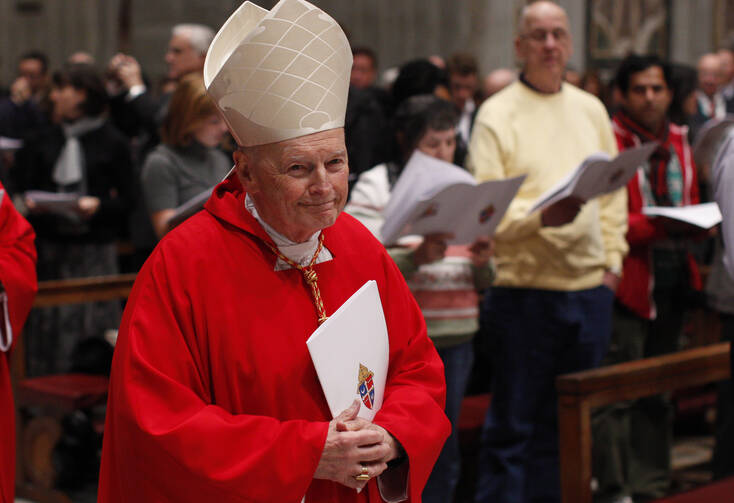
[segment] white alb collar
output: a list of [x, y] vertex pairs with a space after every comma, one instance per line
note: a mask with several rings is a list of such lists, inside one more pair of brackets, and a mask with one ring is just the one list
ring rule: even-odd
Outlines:
[[[281, 253], [291, 260], [302, 266], [307, 266], [310, 262], [318, 246], [318, 242], [321, 231], [312, 234], [307, 241], [300, 243], [296, 243], [280, 233], [262, 219], [259, 214], [253, 200], [246, 193], [245, 203], [245, 207], [260, 224], [269, 236], [271, 237]], [[333, 256], [326, 247], [323, 247], [317, 258], [316, 263], [325, 262], [331, 260]], [[292, 268], [289, 264], [278, 258], [275, 268], [276, 271], [284, 270]]]

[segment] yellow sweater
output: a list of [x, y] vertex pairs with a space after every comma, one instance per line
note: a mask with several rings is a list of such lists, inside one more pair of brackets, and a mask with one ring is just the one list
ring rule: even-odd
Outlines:
[[526, 179], [497, 230], [495, 237], [497, 274], [495, 285], [500, 286], [569, 291], [592, 288], [601, 285], [604, 270], [621, 271], [622, 260], [628, 249], [625, 237], [627, 222], [626, 192], [624, 188], [586, 203], [573, 222], [560, 227], [541, 227], [540, 212], [527, 217], [527, 211], [538, 197], [574, 169], [588, 155], [602, 150], [615, 157], [617, 150], [609, 118], [602, 104], [595, 97], [572, 86], [564, 83], [560, 92], [550, 95], [538, 93], [518, 81], [486, 101], [478, 112], [470, 143], [467, 165], [480, 182], [526, 174]]

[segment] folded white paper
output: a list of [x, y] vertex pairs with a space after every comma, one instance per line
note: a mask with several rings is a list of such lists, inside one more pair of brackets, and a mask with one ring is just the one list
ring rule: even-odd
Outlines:
[[361, 404], [358, 416], [371, 421], [383, 403], [384, 393], [389, 361], [389, 343], [387, 329], [376, 281], [370, 279], [342, 305], [342, 306], [314, 331], [307, 341], [307, 345], [333, 418], [350, 406], [356, 397]]
[[381, 241], [387, 245], [394, 244], [400, 237], [408, 235], [425, 235], [433, 233], [452, 233], [455, 237], [447, 242], [451, 244], [469, 244], [481, 236], [489, 236], [493, 233], [524, 180], [524, 176], [502, 180], [490, 181], [478, 184], [472, 175], [460, 167], [416, 151], [411, 157], [394, 187], [389, 201], [383, 213], [385, 221], [381, 229]]
[[528, 215], [545, 208], [565, 198], [573, 196], [586, 201], [596, 197], [616, 190], [625, 186], [643, 163], [647, 161], [657, 146], [655, 143], [650, 142], [637, 147], [625, 150], [612, 160], [607, 154], [599, 152], [589, 156], [572, 172], [540, 197], [528, 211]]
[[678, 207], [644, 207], [642, 211], [644, 215], [668, 218], [706, 229], [708, 229], [722, 222], [722, 216], [717, 202], [710, 202], [701, 204]]
[[13, 151], [22, 148], [23, 144], [23, 140], [19, 139], [12, 138], [0, 136], [0, 151], [7, 150]]
[[33, 201], [38, 209], [48, 211], [54, 213], [66, 213], [78, 209], [78, 202], [80, 195], [76, 193], [59, 193], [43, 191], [26, 191], [25, 197]]

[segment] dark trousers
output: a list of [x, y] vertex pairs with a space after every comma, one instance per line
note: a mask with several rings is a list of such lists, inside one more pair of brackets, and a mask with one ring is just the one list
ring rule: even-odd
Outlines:
[[452, 431], [441, 452], [423, 492], [422, 502], [427, 503], [451, 503], [461, 474], [461, 456], [459, 447], [458, 426], [462, 400], [464, 396], [472, 367], [474, 351], [472, 340], [454, 346], [438, 349], [438, 353], [444, 364], [447, 393], [445, 412], [451, 423]]
[[[594, 445], [593, 450], [593, 470], [599, 484], [599, 490], [594, 501], [614, 501], [623, 496], [657, 498], [665, 495], [670, 485], [673, 411], [668, 393], [631, 401], [621, 402], [597, 409], [593, 414], [592, 425]], [[675, 352], [679, 347], [679, 339], [683, 324], [686, 305], [686, 289], [666, 289], [653, 292], [658, 315], [654, 321], [641, 318], [622, 306], [615, 305], [612, 338], [609, 351], [604, 361], [605, 366]]]
[[567, 373], [596, 367], [601, 361], [609, 343], [613, 294], [608, 288], [602, 286], [593, 289], [569, 292], [494, 287], [486, 296], [484, 306], [494, 367], [491, 405], [484, 424], [480, 453], [476, 503], [560, 502], [556, 376]]
[[[734, 386], [731, 379], [719, 383], [718, 390], [715, 444], [713, 460], [713, 474], [716, 479], [734, 475]], [[732, 356], [731, 360], [734, 374], [734, 316], [721, 313], [721, 325], [722, 341], [729, 341], [732, 345]]]

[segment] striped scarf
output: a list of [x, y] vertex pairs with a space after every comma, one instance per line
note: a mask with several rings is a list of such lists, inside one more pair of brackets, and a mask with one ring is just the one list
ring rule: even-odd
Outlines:
[[[640, 143], [655, 142], [658, 146], [649, 159], [646, 171], [647, 187], [643, 188], [643, 192], [647, 205], [662, 206], [680, 206], [682, 202], [683, 181], [681, 165], [669, 136], [669, 122], [665, 122], [657, 134], [651, 133], [635, 122], [623, 112], [619, 111], [615, 116], [620, 125], [637, 138]], [[623, 138], [622, 141], [624, 149], [638, 146], [631, 138]]]

